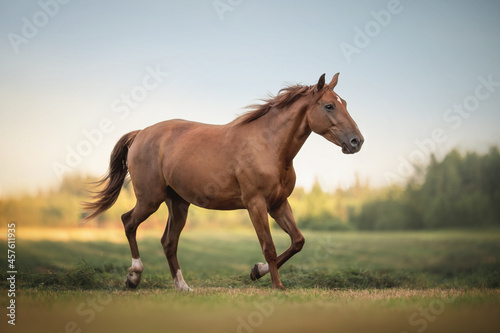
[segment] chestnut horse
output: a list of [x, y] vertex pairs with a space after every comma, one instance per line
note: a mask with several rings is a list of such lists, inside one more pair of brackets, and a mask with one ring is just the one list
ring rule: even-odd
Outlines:
[[[329, 84], [325, 84], [325, 73], [320, 78], [316, 85], [309, 86], [295, 85], [282, 89], [277, 96], [265, 100], [264, 104], [251, 106], [251, 110], [225, 125], [211, 125], [181, 120], [164, 121], [144, 129], [125, 134], [116, 144], [111, 155], [108, 174], [98, 182], [104, 187], [94, 196], [95, 202], [85, 204], [85, 209], [92, 211], [86, 219], [91, 219], [111, 207], [118, 197], [126, 176], [130, 174], [137, 202], [133, 209], [121, 216], [131, 251], [132, 263], [126, 281], [127, 288], [134, 288], [138, 286], [143, 268], [136, 240], [136, 232], [139, 225], [158, 209], [164, 201], [168, 207], [169, 215], [165, 231], [161, 240], [175, 286], [179, 290], [191, 290], [183, 278], [177, 258], [179, 236], [185, 225], [189, 206], [193, 204], [208, 209], [226, 210], [247, 209], [261, 246], [266, 263], [256, 263], [251, 272], [252, 281], [270, 272], [273, 288], [284, 289], [278, 274], [278, 269], [304, 246], [305, 239], [297, 226], [287, 199], [294, 189], [296, 178], [293, 166], [294, 158], [310, 134], [314, 132], [341, 147], [344, 154], [358, 153], [363, 143], [364, 139], [357, 126], [347, 111], [346, 102], [333, 91], [338, 79], [338, 72]], [[270, 231], [268, 213], [291, 238], [291, 246], [278, 256]]]

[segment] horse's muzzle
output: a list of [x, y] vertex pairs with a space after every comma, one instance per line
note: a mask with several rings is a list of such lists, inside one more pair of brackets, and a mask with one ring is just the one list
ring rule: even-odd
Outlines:
[[361, 135], [361, 137], [355, 137], [351, 139], [348, 143], [344, 142], [342, 142], [342, 152], [345, 154], [353, 154], [359, 151], [364, 141], [364, 139]]

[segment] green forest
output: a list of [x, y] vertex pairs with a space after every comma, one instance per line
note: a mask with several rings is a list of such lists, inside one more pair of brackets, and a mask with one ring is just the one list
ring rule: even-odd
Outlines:
[[[485, 155], [472, 152], [464, 153], [454, 150], [439, 161], [432, 155], [428, 165], [417, 168], [419, 171], [405, 184], [374, 188], [358, 179], [353, 186], [347, 189], [340, 188], [333, 192], [324, 192], [317, 181], [309, 192], [301, 188], [296, 188], [289, 200], [300, 229], [319, 230], [407, 230], [483, 228], [495, 228], [500, 226], [500, 154], [497, 147], [492, 147]], [[84, 215], [81, 208], [81, 202], [89, 199], [90, 184], [97, 178], [73, 174], [65, 177], [57, 189], [32, 195], [0, 198], [0, 220], [4, 223], [15, 221], [25, 226], [42, 227], [82, 227], [81, 220]], [[215, 227], [234, 228], [251, 228], [251, 223], [246, 210], [232, 211], [213, 211], [192, 207], [189, 212], [187, 228]], [[93, 221], [87, 222], [86, 227], [121, 227], [120, 216], [134, 206], [135, 200], [131, 184], [126, 184], [117, 202], [111, 209]], [[160, 210], [148, 219], [140, 228], [164, 227], [167, 217], [167, 208], [163, 205]]]

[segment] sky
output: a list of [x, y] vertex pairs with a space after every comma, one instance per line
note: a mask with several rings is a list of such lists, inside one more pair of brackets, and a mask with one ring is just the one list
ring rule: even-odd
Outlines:
[[315, 84], [322, 73], [326, 73], [328, 81], [337, 72], [341, 73], [335, 91], [348, 102], [348, 110], [365, 137], [364, 147], [356, 155], [343, 155], [340, 148], [313, 133], [294, 160], [298, 186], [309, 188], [316, 179], [325, 190], [351, 186], [357, 177], [375, 186], [404, 182], [411, 175], [413, 163], [426, 163], [431, 153], [441, 157], [451, 150], [486, 152], [491, 147], [500, 143], [500, 5], [499, 1], [334, 1], [274, 1], [254, 0], [132, 1], [20, 0], [0, 1], [0, 196], [46, 190], [55, 187], [66, 172], [76, 172], [101, 175], [106, 171], [111, 150], [122, 134], [168, 119], [179, 118], [216, 124], [227, 123], [245, 111], [244, 107], [277, 92], [289, 83]]

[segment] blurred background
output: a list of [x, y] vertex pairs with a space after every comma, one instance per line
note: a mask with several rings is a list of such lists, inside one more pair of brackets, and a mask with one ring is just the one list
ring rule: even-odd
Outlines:
[[[299, 226], [306, 230], [410, 230], [457, 228], [492, 228], [500, 226], [500, 133], [498, 129], [500, 118], [500, 20], [500, 4], [496, 1], [284, 1], [122, 1], [118, 2], [43, 0], [0, 2], [1, 55], [0, 70], [0, 140], [0, 221], [17, 221], [32, 227], [77, 227], [82, 216], [80, 201], [88, 199], [88, 183], [106, 172], [111, 149], [122, 134], [168, 119], [177, 118], [224, 125], [245, 111], [244, 107], [279, 91], [288, 83], [315, 84], [321, 74], [341, 73], [336, 92], [348, 102], [348, 109], [365, 137], [364, 147], [357, 155], [342, 155], [340, 148], [313, 134], [296, 157], [297, 187], [290, 200]], [[221, 212], [191, 209], [187, 228], [211, 227], [251, 227], [245, 211]], [[122, 227], [118, 217], [135, 205], [132, 186], [127, 186], [115, 206], [87, 227]], [[167, 211], [163, 207], [144, 227], [164, 226]]]

